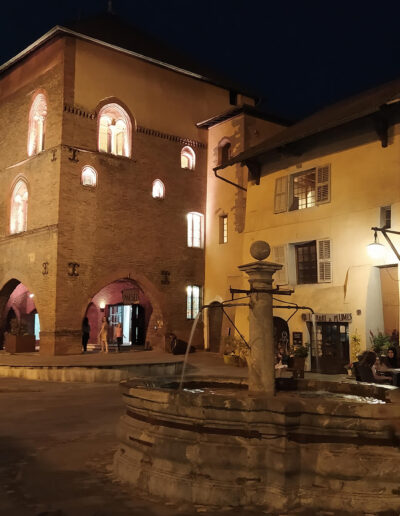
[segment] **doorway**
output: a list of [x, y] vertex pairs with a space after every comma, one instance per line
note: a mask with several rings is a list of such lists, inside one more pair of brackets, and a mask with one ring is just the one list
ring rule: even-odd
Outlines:
[[145, 311], [144, 307], [138, 304], [130, 305], [116, 304], [118, 305], [108, 305], [108, 316], [110, 328], [109, 340], [114, 340], [114, 329], [118, 323], [122, 323], [123, 335], [123, 345], [145, 345], [146, 330], [145, 315]]
[[[349, 351], [349, 332], [348, 323], [324, 322], [320, 322], [316, 324], [317, 344], [316, 348], [319, 352], [318, 361], [315, 355], [311, 357], [312, 370], [316, 370], [318, 366], [321, 373], [330, 374], [341, 374], [345, 372], [345, 365], [350, 362]], [[310, 327], [310, 332], [312, 331]]]
[[209, 351], [217, 353], [220, 352], [221, 342], [222, 321], [223, 317], [222, 305], [218, 302], [214, 302], [209, 305], [208, 311], [209, 338]]

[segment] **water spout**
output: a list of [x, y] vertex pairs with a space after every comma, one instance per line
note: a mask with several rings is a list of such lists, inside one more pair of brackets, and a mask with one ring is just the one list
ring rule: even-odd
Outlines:
[[202, 307], [197, 314], [193, 322], [193, 323], [190, 335], [184, 358], [182, 371], [179, 386], [179, 390], [182, 390], [183, 382], [187, 363], [188, 357], [192, 343], [193, 338], [197, 325], [198, 322], [202, 314], [202, 309], [203, 311], [204, 307]]

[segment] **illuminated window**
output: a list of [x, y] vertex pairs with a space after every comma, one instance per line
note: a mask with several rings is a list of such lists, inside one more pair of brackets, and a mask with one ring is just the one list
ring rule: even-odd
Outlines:
[[219, 242], [220, 244], [227, 243], [228, 241], [228, 217], [227, 215], [223, 215], [219, 217]]
[[123, 108], [115, 103], [104, 106], [99, 113], [99, 123], [98, 146], [99, 151], [110, 153], [116, 155], [130, 157], [131, 155], [131, 149], [132, 127], [130, 117]]
[[97, 183], [97, 173], [95, 169], [93, 167], [89, 166], [85, 166], [82, 170], [81, 178], [81, 182], [83, 186], [96, 187]]
[[199, 213], [193, 212], [187, 213], [187, 243], [188, 247], [203, 248], [203, 215]]
[[194, 319], [197, 315], [200, 309], [200, 300], [201, 288], [198, 286], [192, 285], [186, 287], [187, 295], [187, 319]]
[[32, 156], [44, 150], [45, 124], [47, 113], [47, 103], [44, 94], [38, 93], [34, 98], [30, 109], [29, 116], [28, 143], [28, 156]]
[[10, 220], [10, 233], [13, 234], [22, 232], [26, 231], [27, 227], [27, 219], [28, 197], [28, 191], [26, 182], [20, 179], [16, 184], [13, 190], [12, 195], [11, 201]]
[[158, 199], [163, 199], [165, 196], [165, 187], [162, 181], [158, 179], [153, 182], [152, 191], [152, 197]]
[[300, 210], [313, 207], [320, 204], [330, 202], [330, 165], [314, 168], [313, 169], [277, 178], [275, 182], [275, 189], [274, 212], [277, 213], [288, 211]]
[[181, 154], [181, 168], [192, 170], [196, 169], [195, 168], [195, 154], [192, 148], [188, 146], [186, 146], [182, 149]]

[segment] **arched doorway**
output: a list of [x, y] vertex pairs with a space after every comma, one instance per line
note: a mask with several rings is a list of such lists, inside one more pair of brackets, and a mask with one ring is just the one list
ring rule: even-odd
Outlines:
[[40, 320], [35, 304], [35, 295], [22, 283], [15, 279], [11, 279], [0, 291], [0, 348], [3, 348], [5, 344], [5, 333], [19, 335], [28, 335], [34, 337], [34, 346], [32, 351], [39, 349], [40, 341]]
[[290, 345], [290, 336], [288, 323], [283, 319], [279, 317], [273, 316], [273, 323], [274, 343], [275, 351], [277, 351], [279, 347], [283, 347], [286, 353], [288, 354]]
[[122, 345], [126, 347], [130, 346], [145, 347], [147, 331], [153, 308], [148, 298], [138, 283], [131, 279], [127, 278], [123, 278], [115, 281], [102, 288], [92, 299], [86, 310], [85, 316], [88, 318], [91, 329], [90, 333], [89, 344], [97, 344], [97, 338], [100, 328], [102, 319], [105, 315], [109, 323], [109, 330], [108, 341], [112, 343], [115, 341], [114, 335], [116, 324], [121, 323], [123, 331], [123, 340]]
[[218, 353], [220, 352], [221, 340], [221, 335], [223, 314], [222, 307], [221, 303], [217, 302], [213, 302], [209, 305], [208, 312], [208, 317], [209, 339], [209, 351]]

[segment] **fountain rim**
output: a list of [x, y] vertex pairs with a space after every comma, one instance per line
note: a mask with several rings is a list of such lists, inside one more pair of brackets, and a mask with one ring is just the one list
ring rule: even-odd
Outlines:
[[[195, 392], [188, 390], [178, 390], [179, 375], [167, 377], [138, 377], [120, 381], [120, 389], [122, 396], [130, 398], [140, 398], [154, 402], [177, 404], [184, 406], [206, 407], [219, 409], [225, 402], [234, 405], [239, 405], [246, 411], [263, 410], [274, 407], [287, 413], [308, 409], [315, 413], [325, 414], [332, 410], [338, 411], [340, 406], [347, 415], [352, 407], [361, 417], [387, 417], [400, 419], [400, 410], [397, 418], [394, 413], [400, 402], [400, 396], [392, 400], [391, 395], [394, 390], [385, 386], [361, 383], [353, 384], [361, 391], [357, 393], [339, 389], [335, 391], [334, 387], [348, 385], [329, 381], [300, 379], [289, 379], [297, 389], [290, 390], [313, 391], [325, 391], [376, 398], [386, 403], [371, 403], [359, 401], [345, 401], [341, 399], [324, 399], [320, 397], [294, 397], [289, 395], [285, 396], [285, 391], [277, 389], [282, 395], [276, 396], [260, 393], [249, 393], [247, 389], [247, 379], [226, 376], [220, 377], [188, 375], [185, 379], [184, 384], [196, 384], [199, 388], [207, 386], [220, 388], [226, 385], [228, 389], [238, 387], [238, 393], [231, 395], [225, 393]], [[171, 388], [171, 383], [177, 386]]]

